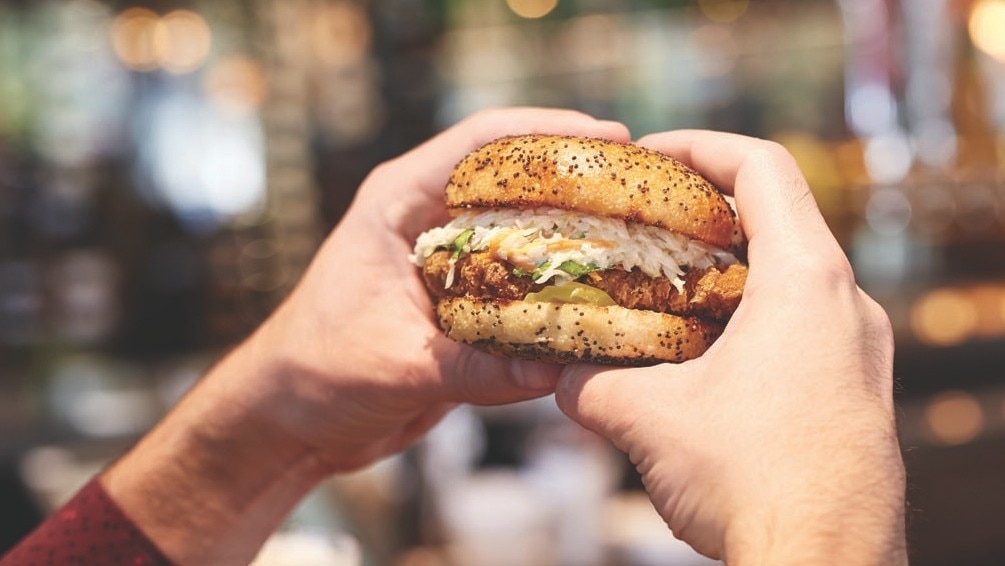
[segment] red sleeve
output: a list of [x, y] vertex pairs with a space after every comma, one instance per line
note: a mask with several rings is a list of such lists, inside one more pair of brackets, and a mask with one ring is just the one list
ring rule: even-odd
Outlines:
[[67, 503], [51, 515], [30, 534], [0, 559], [0, 566], [33, 566], [74, 564], [81, 565], [100, 565], [117, 564], [129, 566], [168, 565], [171, 564], [160, 551], [133, 523], [107, 494], [97, 479], [93, 479]]

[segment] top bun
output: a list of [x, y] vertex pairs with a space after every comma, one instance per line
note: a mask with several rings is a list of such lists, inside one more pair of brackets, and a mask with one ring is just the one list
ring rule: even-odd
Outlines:
[[669, 156], [638, 146], [591, 138], [534, 134], [500, 138], [469, 154], [456, 167], [446, 187], [446, 206], [453, 211], [471, 208], [511, 208], [552, 207], [589, 214], [612, 217], [660, 227], [726, 249], [737, 249], [742, 238], [736, 214], [721, 193], [697, 172]]

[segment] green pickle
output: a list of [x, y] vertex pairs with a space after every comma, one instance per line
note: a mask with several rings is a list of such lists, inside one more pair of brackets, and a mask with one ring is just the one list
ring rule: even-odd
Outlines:
[[456, 260], [460, 258], [464, 252], [464, 248], [469, 242], [474, 233], [474, 229], [466, 229], [453, 240], [451, 247], [453, 250], [452, 259]]
[[544, 287], [541, 291], [529, 293], [524, 299], [529, 302], [567, 303], [572, 304], [587, 304], [599, 306], [616, 306], [615, 301], [605, 292], [589, 285], [573, 281], [559, 285], [552, 285]]

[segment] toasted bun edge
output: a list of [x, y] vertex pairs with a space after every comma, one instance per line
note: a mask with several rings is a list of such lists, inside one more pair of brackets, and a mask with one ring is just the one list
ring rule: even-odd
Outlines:
[[493, 301], [463, 297], [442, 299], [437, 302], [436, 313], [441, 327], [448, 338], [469, 344], [497, 355], [562, 363], [582, 362], [637, 366], [668, 362], [681, 362], [698, 357], [707, 350], [723, 330], [723, 324], [707, 320], [621, 307], [554, 303], [533, 303], [525, 301]]

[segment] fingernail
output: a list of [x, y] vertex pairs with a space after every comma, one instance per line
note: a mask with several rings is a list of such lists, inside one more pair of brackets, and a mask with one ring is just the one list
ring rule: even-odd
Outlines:
[[562, 372], [562, 366], [555, 364], [525, 360], [513, 360], [511, 364], [511, 373], [516, 383], [523, 388], [533, 390], [553, 390]]

